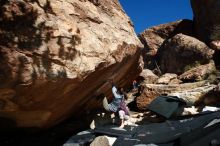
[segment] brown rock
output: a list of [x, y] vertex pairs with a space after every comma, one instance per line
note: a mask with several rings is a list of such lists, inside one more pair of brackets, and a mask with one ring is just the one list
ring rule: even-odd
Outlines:
[[[192, 83], [176, 84], [169, 85], [161, 84], [144, 84], [143, 87], [144, 89], [141, 95], [136, 99], [137, 105], [137, 107], [141, 110], [145, 110], [148, 105], [158, 96], [163, 95], [173, 95], [177, 96], [182, 95], [181, 97], [185, 97], [184, 96], [184, 94], [188, 93], [189, 98], [187, 99], [193, 99], [191, 100], [190, 100], [189, 104], [193, 104], [191, 103], [197, 101], [202, 98], [202, 94], [203, 95], [214, 88], [216, 86], [206, 86], [207, 82], [208, 81], [201, 81], [199, 82]], [[201, 91], [204, 89], [207, 89], [203, 92]], [[193, 90], [194, 89], [196, 90]], [[199, 93], [200, 92], [202, 93]]]
[[191, 0], [191, 3], [194, 15], [195, 28], [196, 36], [201, 40], [209, 44], [211, 41], [216, 40], [220, 40], [220, 9], [219, 11], [220, 4], [219, 0]]
[[203, 96], [203, 98], [196, 104], [199, 104], [211, 106], [219, 106], [220, 100], [220, 83], [218, 83], [214, 89], [215, 90], [211, 90]]
[[161, 94], [156, 91], [158, 90], [155, 90], [151, 88], [150, 89], [147, 85], [146, 88], [144, 85], [144, 89], [141, 95], [136, 98], [137, 109], [138, 108], [140, 110], [146, 110], [148, 105], [158, 96]]
[[220, 84], [219, 82], [215, 90], [216, 91], [220, 92]]
[[212, 60], [209, 64], [201, 65], [197, 67], [191, 69], [185, 72], [178, 77], [180, 80], [185, 81], [198, 81], [206, 79], [212, 72], [213, 74], [216, 69], [215, 65], [213, 61]]
[[210, 92], [205, 95], [204, 96], [202, 101], [203, 103], [203, 105], [214, 106], [219, 106], [220, 100], [219, 96], [220, 98], [220, 91], [216, 91], [212, 90]]
[[177, 78], [175, 78], [171, 80], [170, 81], [168, 84], [169, 85], [173, 85], [182, 83], [182, 81]]
[[0, 93], [4, 90], [11, 90], [16, 94], [9, 98], [4, 97], [4, 107], [10, 108], [6, 110], [0, 110], [0, 116], [14, 120], [18, 127], [49, 127], [67, 118], [72, 115], [80, 116], [82, 112], [92, 109], [97, 108], [101, 106], [102, 100], [98, 98], [103, 92], [107, 97], [111, 96], [110, 86], [105, 82], [110, 78], [114, 77], [114, 81], [121, 86], [131, 82], [140, 72], [139, 60], [141, 52], [139, 48], [143, 47], [136, 35], [129, 19], [122, 9], [118, 1], [116, 0], [111, 1], [107, 0], [100, 1], [74, 0], [54, 0], [53, 2], [38, 0], [33, 1], [19, 0], [1, 1], [0, 16]]
[[213, 40], [210, 44], [210, 47], [216, 51], [220, 51], [220, 41], [218, 40], [214, 41]]
[[162, 75], [157, 81], [156, 83], [159, 84], [170, 84], [172, 81], [173, 80], [177, 79], [177, 74], [165, 73], [167, 74]]
[[148, 84], [152, 84], [156, 82], [159, 77], [152, 72], [152, 71], [148, 69], [144, 69], [141, 73], [140, 76], [144, 78], [144, 82]]
[[219, 68], [220, 66], [220, 40], [214, 40], [216, 41], [212, 41], [210, 44], [210, 46], [214, 51], [215, 49], [215, 55], [214, 53], [213, 60], [214, 60], [217, 67]]
[[150, 28], [145, 30], [145, 31], [140, 34], [139, 33], [139, 38], [144, 45], [143, 55], [145, 60], [145, 63], [148, 67], [153, 68], [150, 66], [153, 66], [154, 68], [155, 64], [154, 59], [150, 59], [153, 57], [157, 54], [158, 49], [161, 47], [165, 40], [169, 39], [170, 38], [179, 33], [181, 33], [192, 36], [191, 35], [193, 34], [193, 24], [191, 20], [180, 20], [180, 21], [163, 24], [156, 26]]
[[207, 45], [200, 41], [195, 38], [181, 34], [177, 34], [166, 42], [163, 47], [158, 51], [160, 51], [158, 55], [160, 60], [160, 68], [163, 73], [168, 73], [166, 72], [180, 74], [187, 70], [188, 70], [193, 67], [198, 65], [208, 63], [209, 61], [213, 56], [214, 51], [210, 49]]
[[193, 24], [191, 20], [180, 20], [180, 21], [163, 24], [149, 28], [150, 29], [147, 29], [139, 35], [140, 40], [141, 40], [145, 47], [146, 54], [150, 56], [155, 56], [157, 52], [158, 48], [160, 48], [164, 41], [169, 38], [179, 33], [182, 33], [188, 35], [192, 35], [192, 28]]

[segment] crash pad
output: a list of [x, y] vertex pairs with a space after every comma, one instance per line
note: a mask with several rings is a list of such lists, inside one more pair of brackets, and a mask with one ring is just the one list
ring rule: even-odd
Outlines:
[[155, 112], [155, 113], [164, 117], [168, 119], [169, 118], [174, 114], [181, 105], [185, 104], [185, 102], [177, 97], [175, 96], [159, 96], [150, 103], [147, 108], [148, 109], [151, 111]]

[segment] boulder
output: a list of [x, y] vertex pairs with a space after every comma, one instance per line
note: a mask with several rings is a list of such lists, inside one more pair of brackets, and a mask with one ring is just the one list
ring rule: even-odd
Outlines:
[[166, 40], [170, 38], [179, 33], [182, 33], [188, 35], [193, 35], [193, 21], [189, 20], [180, 20], [178, 21], [169, 23], [151, 27], [152, 28], [147, 29], [143, 32], [139, 34], [139, 38], [144, 45], [143, 54], [144, 61], [147, 68], [154, 69], [157, 67], [157, 62], [155, 59], [155, 57], [159, 48], [161, 47]]
[[191, 20], [180, 20], [178, 21], [169, 23], [151, 27], [152, 28], [147, 29], [143, 32], [139, 34], [139, 37], [142, 42], [144, 45], [144, 50], [147, 56], [154, 56], [157, 54], [157, 50], [159, 49], [166, 39], [168, 39], [179, 33], [182, 33], [188, 35], [192, 35], [193, 23]]
[[99, 136], [97, 137], [96, 137], [92, 143], [91, 142], [90, 146], [100, 146], [98, 145], [103, 146], [110, 146], [109, 142], [106, 136]]
[[[148, 105], [158, 96], [165, 95], [171, 95], [178, 96], [177, 93], [185, 93], [184, 91], [188, 92], [189, 91], [195, 88], [204, 87], [209, 82], [205, 81], [201, 81], [199, 82], [192, 83], [176, 84], [169, 85], [161, 84], [144, 84], [143, 87], [143, 91], [141, 95], [136, 99], [138, 109], [143, 110], [145, 110]], [[203, 94], [202, 94], [197, 93], [202, 96], [203, 95], [204, 95], [204, 91]], [[206, 94], [209, 90], [207, 92], [205, 92]], [[191, 92], [187, 93], [190, 94], [190, 93]], [[213, 85], [212, 87], [214, 87]]]
[[200, 41], [195, 38], [182, 34], [178, 34], [168, 40], [160, 50], [159, 49], [158, 55], [160, 62], [159, 62], [162, 73], [168, 73], [166, 72], [172, 73], [181, 74], [187, 70], [191, 69], [191, 68], [201, 64], [205, 64], [209, 62], [209, 60], [213, 58], [214, 51], [209, 48], [206, 44]]
[[220, 92], [220, 83], [218, 83], [217, 88], [216, 86], [215, 91]]
[[6, 0], [1, 2], [0, 13], [0, 93], [8, 91], [13, 91], [0, 97], [1, 103], [0, 117], [8, 118], [15, 121], [17, 127], [49, 127], [54, 125], [73, 115], [80, 116], [84, 112], [101, 107], [103, 94], [110, 98], [111, 94], [111, 87], [105, 82], [110, 78], [114, 78], [115, 83], [122, 86], [129, 83], [140, 74], [141, 69], [139, 60], [142, 46], [134, 31], [132, 24], [129, 18], [125, 13], [117, 0], [90, 1], [86, 0], [54, 0], [53, 2], [44, 0], [34, 0], [30, 1], [22, 0]]
[[159, 84], [177, 84], [181, 83], [181, 81], [177, 79], [177, 74], [165, 73], [167, 74], [162, 75], [157, 81], [156, 83]]
[[194, 15], [195, 31], [197, 38], [207, 43], [208, 45], [211, 41], [215, 40], [219, 40], [220, 38], [220, 4], [219, 0], [191, 0], [191, 4], [193, 11]]
[[215, 54], [213, 56], [213, 60], [214, 60], [217, 67], [219, 68], [220, 66], [220, 40], [214, 40], [216, 41], [212, 41], [210, 44], [210, 46], [214, 51], [215, 49]]
[[144, 82], [148, 84], [152, 84], [156, 82], [159, 77], [152, 72], [152, 71], [148, 69], [144, 69], [141, 73], [140, 76], [144, 78]]
[[[206, 94], [212, 91], [216, 88], [216, 85], [210, 84], [210, 85], [208, 84], [203, 86], [195, 88], [194, 88], [187, 90], [180, 91], [176, 92], [173, 92], [167, 95], [174, 96], [176, 96], [182, 99], [186, 102], [187, 106], [198, 105], [202, 100], [203, 102], [204, 98], [208, 95]], [[205, 105], [207, 105], [206, 103]]]
[[211, 106], [215, 106], [219, 107], [220, 99], [220, 83], [218, 83], [214, 89], [209, 91], [209, 92], [205, 94], [197, 104], [199, 104]]
[[198, 81], [203, 80], [209, 77], [209, 75], [215, 72], [216, 70], [216, 69], [215, 65], [213, 61], [210, 62], [210, 63], [203, 65], [201, 65], [197, 67], [191, 69], [185, 72], [179, 76], [178, 77], [180, 80], [185, 81]]
[[220, 40], [215, 40], [217, 41], [213, 41], [210, 43], [210, 47], [216, 51], [220, 51]]

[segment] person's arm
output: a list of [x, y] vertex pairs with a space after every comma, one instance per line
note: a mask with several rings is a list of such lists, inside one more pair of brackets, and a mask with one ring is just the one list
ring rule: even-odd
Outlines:
[[126, 92], [123, 92], [124, 98], [126, 101], [128, 98], [128, 96]]
[[115, 98], [121, 98], [121, 96], [117, 93], [117, 89], [113, 84], [112, 91], [112, 92]]

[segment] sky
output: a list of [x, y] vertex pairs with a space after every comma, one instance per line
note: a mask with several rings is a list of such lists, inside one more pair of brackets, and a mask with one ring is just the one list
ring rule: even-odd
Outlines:
[[131, 19], [133, 23], [137, 34], [144, 31], [145, 29], [150, 27], [153, 26], [161, 24], [175, 21], [183, 19], [192, 19], [193, 17], [192, 11], [190, 3], [190, 0], [119, 0], [123, 8]]

